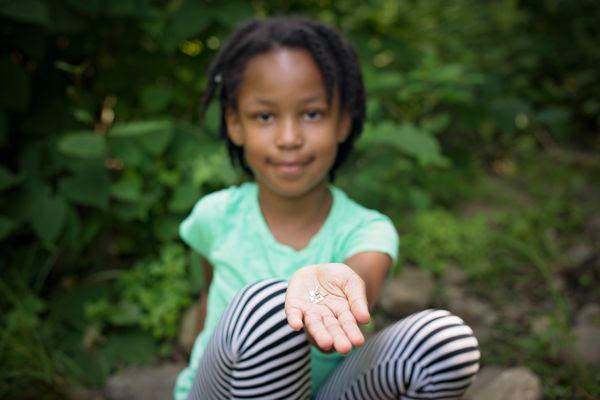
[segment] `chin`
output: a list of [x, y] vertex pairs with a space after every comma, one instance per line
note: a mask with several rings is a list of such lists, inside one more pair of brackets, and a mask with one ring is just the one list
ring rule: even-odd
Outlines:
[[300, 184], [300, 182], [296, 182], [299, 184], [290, 183], [292, 184], [266, 184], [259, 182], [258, 183], [266, 188], [271, 192], [279, 196], [287, 198], [296, 198], [301, 197], [310, 193], [321, 187], [324, 182], [319, 182], [315, 184]]

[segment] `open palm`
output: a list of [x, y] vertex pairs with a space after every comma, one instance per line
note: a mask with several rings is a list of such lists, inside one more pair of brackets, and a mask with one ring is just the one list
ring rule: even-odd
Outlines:
[[[304, 267], [294, 273], [289, 282], [285, 302], [285, 310], [289, 325], [296, 331], [304, 327], [311, 341], [324, 351], [333, 349], [346, 355], [354, 346], [361, 346], [364, 342], [364, 337], [358, 326], [368, 322], [370, 318], [367, 302], [365, 284], [358, 274], [345, 264], [339, 263], [328, 263]], [[317, 305], [311, 301], [310, 293], [316, 286], [324, 297]]]

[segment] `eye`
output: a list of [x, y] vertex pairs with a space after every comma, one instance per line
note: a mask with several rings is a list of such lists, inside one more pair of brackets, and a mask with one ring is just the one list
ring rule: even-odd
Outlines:
[[324, 115], [324, 113], [322, 110], [318, 110], [314, 109], [316, 110], [310, 110], [304, 113], [304, 118], [308, 120], [313, 121], [321, 119]]
[[274, 118], [274, 115], [270, 113], [266, 113], [262, 112], [254, 115], [254, 119], [258, 122], [263, 123], [267, 123], [271, 122]]

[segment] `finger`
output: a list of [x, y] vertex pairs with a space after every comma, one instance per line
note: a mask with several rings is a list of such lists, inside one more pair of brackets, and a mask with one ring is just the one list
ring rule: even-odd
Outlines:
[[325, 350], [330, 350], [333, 344], [333, 339], [327, 330], [323, 322], [321, 314], [315, 312], [311, 312], [306, 314], [304, 319], [306, 328], [317, 344], [319, 348]]
[[348, 280], [347, 284], [343, 287], [344, 293], [346, 296], [352, 313], [359, 324], [364, 324], [370, 321], [370, 314], [368, 308], [366, 293], [366, 286], [363, 280], [356, 274]]
[[298, 331], [303, 328], [302, 315], [302, 311], [298, 307], [294, 306], [286, 306], [285, 309], [288, 324], [294, 331]]
[[364, 344], [365, 340], [364, 336], [360, 330], [352, 313], [348, 310], [341, 313], [338, 317], [341, 326], [353, 346], [361, 346]]
[[346, 334], [340, 325], [338, 319], [333, 316], [329, 316], [324, 318], [324, 323], [326, 328], [332, 337], [333, 337], [334, 347], [339, 353], [345, 354], [349, 352], [352, 348], [352, 344], [349, 340]]

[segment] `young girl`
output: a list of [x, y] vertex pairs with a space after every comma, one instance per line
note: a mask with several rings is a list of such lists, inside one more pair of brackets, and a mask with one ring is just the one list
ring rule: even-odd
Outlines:
[[254, 178], [254, 182], [212, 193], [200, 199], [180, 227], [181, 238], [203, 256], [209, 287], [205, 325], [195, 344], [189, 366], [179, 375], [175, 389], [175, 399], [217, 399], [240, 398], [282, 399], [390, 399], [459, 398], [478, 371], [479, 350], [470, 328], [459, 318], [441, 310], [427, 310], [398, 321], [366, 342], [358, 326], [367, 323], [383, 282], [397, 258], [398, 236], [388, 217], [358, 205], [330, 183], [362, 129], [365, 112], [365, 96], [360, 69], [354, 50], [333, 29], [314, 21], [292, 18], [272, 18], [262, 21], [251, 21], [238, 29], [216, 57], [210, 69], [204, 107], [217, 95], [221, 111], [220, 135], [226, 140], [231, 160]]

